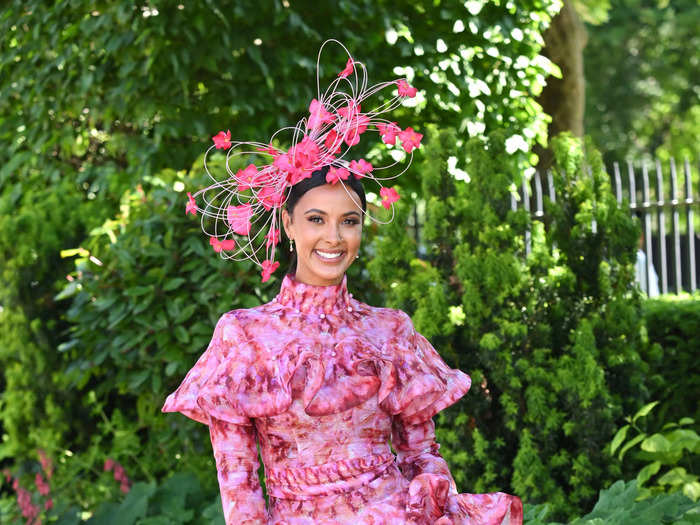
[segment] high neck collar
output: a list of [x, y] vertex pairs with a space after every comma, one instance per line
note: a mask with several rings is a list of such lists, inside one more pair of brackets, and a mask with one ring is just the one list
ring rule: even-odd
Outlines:
[[327, 286], [307, 284], [296, 280], [293, 274], [286, 274], [283, 279], [279, 293], [275, 299], [279, 303], [304, 312], [319, 313], [330, 313], [337, 310], [350, 308], [351, 296], [347, 289], [347, 277], [345, 273], [340, 284]]

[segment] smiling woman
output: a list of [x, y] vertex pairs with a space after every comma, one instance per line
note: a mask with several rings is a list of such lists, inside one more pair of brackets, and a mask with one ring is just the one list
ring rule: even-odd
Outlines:
[[[363, 65], [350, 57], [331, 87], [310, 103], [310, 115], [294, 128], [295, 144], [286, 152], [269, 145], [254, 143], [255, 149], [273, 157], [271, 162], [260, 167], [253, 164], [188, 197], [186, 212], [217, 221], [209, 240], [217, 253], [239, 252], [261, 264], [264, 283], [280, 264], [274, 261], [281, 225], [297, 252], [275, 298], [264, 305], [226, 312], [217, 323], [210, 345], [163, 407], [163, 412], [177, 411], [209, 426], [226, 524], [311, 525], [315, 524], [516, 525], [523, 523], [520, 499], [503, 493], [461, 495], [435, 440], [433, 416], [462, 397], [471, 385], [466, 373], [449, 368], [428, 341], [414, 329], [410, 316], [399, 310], [371, 306], [357, 300], [348, 292], [346, 271], [359, 255], [364, 217], [368, 217], [362, 179], [378, 183], [383, 207], [391, 210], [399, 192], [382, 184], [393, 176], [374, 177], [372, 164], [353, 155], [362, 133], [376, 130], [385, 144], [396, 147], [398, 138], [407, 157], [420, 145], [421, 134], [379, 117], [400, 99], [417, 93], [404, 79], [368, 87], [365, 79], [348, 79]], [[375, 109], [362, 113], [359, 102], [392, 85], [399, 94], [392, 99], [380, 99]], [[231, 149], [252, 143], [232, 142], [229, 131], [213, 136], [214, 148]], [[266, 509], [258, 476], [258, 445], [263, 459], [269, 505]], [[260, 263], [257, 255], [264, 245], [266, 258]], [[201, 196], [206, 205], [200, 209], [195, 198]], [[248, 147], [240, 154], [253, 155]], [[215, 203], [223, 195], [223, 206]]]
[[362, 183], [351, 175], [344, 185], [327, 183], [325, 178], [330, 168], [326, 167], [313, 173], [311, 177], [295, 185], [292, 189], [282, 214], [282, 220], [285, 232], [290, 240], [290, 250], [295, 242], [296, 248], [288, 273], [296, 275], [298, 279], [304, 282], [317, 285], [335, 285], [340, 283], [346, 271], [358, 255], [362, 237], [362, 219], [366, 209], [366, 200]]

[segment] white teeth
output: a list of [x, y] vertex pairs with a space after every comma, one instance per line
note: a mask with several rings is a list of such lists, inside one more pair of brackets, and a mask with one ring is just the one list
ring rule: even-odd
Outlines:
[[337, 258], [341, 256], [343, 252], [324, 252], [317, 250], [316, 249], [316, 253], [320, 256], [326, 259], [333, 259]]

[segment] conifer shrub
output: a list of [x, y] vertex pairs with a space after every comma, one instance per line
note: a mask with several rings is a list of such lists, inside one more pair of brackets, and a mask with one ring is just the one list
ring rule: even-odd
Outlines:
[[[456, 406], [438, 416], [438, 436], [461, 490], [471, 492], [512, 491], [531, 503], [548, 502], [555, 517], [572, 516], [593, 505], [598, 492], [619, 474], [619, 466], [602, 451], [615, 432], [616, 419], [635, 410], [647, 397], [644, 373], [647, 367], [638, 354], [641, 346], [641, 303], [632, 281], [637, 233], [633, 218], [616, 202], [598, 154], [575, 140], [565, 135], [551, 141], [557, 159], [552, 171], [557, 191], [556, 202], [546, 202], [544, 221], [533, 221], [524, 210], [511, 210], [511, 192], [522, 183], [517, 158], [505, 152], [505, 134], [496, 131], [486, 139], [471, 139], [466, 146], [466, 170], [470, 181], [457, 180], [448, 171], [448, 160], [457, 150], [457, 135], [452, 129], [431, 129], [422, 162], [415, 167], [422, 178], [423, 222], [418, 242], [404, 228], [410, 205], [399, 201], [399, 219], [379, 233], [376, 256], [369, 266], [372, 278], [386, 288], [389, 305], [409, 311], [418, 327], [450, 363], [472, 375], [473, 389]], [[529, 228], [533, 251], [526, 257], [525, 236]]]

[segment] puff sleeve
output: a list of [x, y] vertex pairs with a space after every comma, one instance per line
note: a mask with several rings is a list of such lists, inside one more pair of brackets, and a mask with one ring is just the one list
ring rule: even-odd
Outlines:
[[429, 523], [435, 525], [464, 525], [476, 523], [480, 525], [521, 525], [523, 517], [522, 504], [519, 498], [503, 493], [473, 494], [459, 493], [447, 463], [438, 451], [440, 447], [435, 438], [435, 427], [432, 417], [440, 411], [453, 404], [467, 392], [471, 384], [469, 376], [447, 365], [426, 338], [415, 330], [410, 319], [403, 326], [404, 337], [397, 339], [395, 365], [395, 385], [384, 402], [392, 415], [392, 444], [397, 454], [397, 463], [404, 476], [410, 481], [406, 508], [407, 516], [417, 523]]
[[193, 420], [209, 425], [211, 417], [241, 425], [251, 425], [250, 417], [235, 407], [225, 392], [229, 380], [226, 365], [230, 359], [236, 359], [236, 353], [246, 345], [241, 338], [233, 312], [229, 312], [221, 317], [217, 323], [211, 340], [207, 348], [195, 364], [188, 372], [179, 387], [167, 397], [161, 412], [179, 412]]
[[188, 373], [176, 391], [169, 395], [162, 409], [163, 412], [179, 412], [194, 420], [208, 425], [215, 460], [226, 525], [259, 525], [267, 522], [267, 513], [258, 476], [257, 434], [252, 419], [235, 408], [220, 391], [226, 385], [226, 362], [235, 358], [239, 333], [232, 313], [223, 315], [218, 322], [208, 347]]
[[461, 371], [449, 367], [425, 337], [416, 331], [409, 316], [401, 311], [402, 319], [397, 336], [390, 345], [390, 370], [385, 370], [383, 384], [380, 390], [380, 405], [385, 411], [409, 424], [426, 422], [443, 409], [453, 404], [467, 393], [471, 385], [471, 378]]

